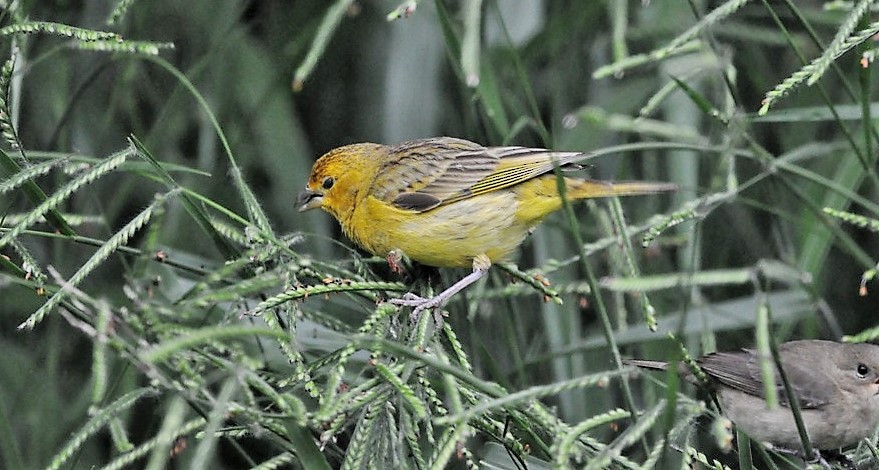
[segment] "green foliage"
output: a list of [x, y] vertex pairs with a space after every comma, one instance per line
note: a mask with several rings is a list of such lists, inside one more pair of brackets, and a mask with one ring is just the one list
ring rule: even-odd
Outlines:
[[[814, 3], [749, 1], [695, 2], [449, 1], [179, 2], [7, 2], [0, 6], [0, 40], [5, 45], [0, 85], [0, 354], [0, 468], [567, 468], [687, 468], [790, 468], [794, 464], [740, 435], [737, 442], [713, 400], [671, 375], [639, 378], [622, 360], [629, 357], [684, 361], [709, 351], [755, 345], [769, 358], [783, 340], [812, 337], [864, 342], [879, 338], [875, 310], [879, 217], [873, 62], [874, 1]], [[680, 185], [678, 194], [568, 205], [535, 231], [515, 263], [492, 267], [488, 281], [470, 287], [438, 312], [410, 321], [408, 312], [383, 301], [414, 289], [424, 295], [462, 275], [409, 266], [405, 278], [351, 246], [326, 214], [298, 214], [293, 204], [316, 156], [333, 147], [357, 141], [392, 141], [449, 134], [491, 145], [524, 145], [593, 152], [595, 178], [667, 180]], [[876, 446], [868, 442], [846, 453], [860, 463], [877, 466]]]

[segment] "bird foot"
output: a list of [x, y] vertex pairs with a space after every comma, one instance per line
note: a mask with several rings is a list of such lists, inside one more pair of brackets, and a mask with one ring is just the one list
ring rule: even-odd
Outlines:
[[401, 298], [391, 299], [390, 298], [389, 302], [395, 305], [408, 306], [412, 306], [417, 307], [422, 305], [429, 301], [435, 298], [425, 298], [410, 292], [406, 292]]
[[405, 293], [402, 298], [392, 299], [388, 302], [395, 305], [415, 307], [410, 315], [410, 321], [416, 324], [422, 312], [427, 309], [431, 309], [440, 306], [446, 299], [441, 295], [427, 298], [411, 293]]
[[848, 456], [840, 452], [825, 450], [824, 453], [814, 448], [813, 454], [811, 458], [805, 457], [801, 450], [790, 449], [776, 446], [772, 446], [771, 449], [776, 452], [795, 456], [801, 458], [807, 465], [809, 469], [816, 465], [825, 470], [831, 470], [834, 468], [830, 462], [838, 463], [844, 468], [852, 470], [856, 470], [858, 466]]
[[821, 454], [819, 450], [815, 450], [814, 457], [810, 460], [806, 460], [807, 465], [811, 466], [814, 465], [819, 465], [822, 469], [827, 470], [833, 470], [830, 464]]
[[402, 298], [394, 299], [390, 299], [390, 304], [415, 307], [410, 315], [410, 324], [415, 325], [420, 319], [422, 312], [427, 309], [433, 309], [433, 313], [435, 325], [438, 330], [442, 328], [444, 324], [444, 319], [446, 312], [439, 308], [447, 299], [442, 294], [428, 298], [422, 297], [413, 293], [405, 293]]
[[414, 307], [413, 311], [410, 316], [410, 320], [417, 322], [422, 311], [442, 306], [453, 296], [468, 286], [482, 278], [487, 272], [491, 263], [486, 255], [478, 255], [473, 262], [473, 271], [469, 274], [448, 288], [433, 297], [425, 298], [412, 293], [406, 293], [401, 298], [395, 299], [391, 299], [390, 303], [397, 305]]
[[825, 450], [822, 454], [818, 454], [819, 458], [826, 463], [832, 462], [838, 464], [844, 468], [850, 470], [857, 470], [857, 463], [847, 455], [837, 450]]

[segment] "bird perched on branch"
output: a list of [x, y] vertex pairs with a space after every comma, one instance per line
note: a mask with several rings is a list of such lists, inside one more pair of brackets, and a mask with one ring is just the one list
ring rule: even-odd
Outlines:
[[[820, 450], [833, 450], [848, 446], [872, 435], [879, 424], [879, 346], [865, 343], [850, 344], [819, 340], [800, 340], [781, 344], [778, 349], [781, 364], [800, 409], [803, 423], [812, 446]], [[792, 398], [788, 397], [772, 357], [762, 357], [753, 349], [743, 349], [736, 351], [711, 353], [695, 361], [715, 388], [725, 415], [737, 426], [753, 438], [780, 448], [792, 450], [802, 448], [801, 439], [789, 404]], [[764, 397], [767, 385], [761, 372], [761, 361], [767, 361], [771, 371], [772, 383], [768, 386], [776, 391], [781, 406], [770, 409]], [[667, 370], [668, 363], [659, 361], [631, 360], [627, 364], [654, 370]], [[677, 371], [690, 381], [696, 382], [694, 374], [681, 362]]]
[[[425, 265], [443, 268], [471, 267], [473, 272], [436, 296], [426, 299], [410, 293], [392, 303], [415, 307], [413, 317], [424, 309], [440, 306], [453, 295], [484, 276], [492, 263], [507, 259], [545, 216], [563, 207], [554, 167], [571, 168], [575, 163], [591, 158], [589, 154], [520, 147], [486, 147], [461, 139], [442, 137], [411, 141], [392, 146], [370, 143], [353, 144], [331, 150], [315, 162], [305, 190], [298, 196], [299, 211], [322, 208], [337, 219], [346, 235], [368, 252], [394, 260], [403, 255]], [[565, 197], [571, 200], [662, 192], [677, 189], [673, 184], [641, 181], [612, 182], [564, 177]]]

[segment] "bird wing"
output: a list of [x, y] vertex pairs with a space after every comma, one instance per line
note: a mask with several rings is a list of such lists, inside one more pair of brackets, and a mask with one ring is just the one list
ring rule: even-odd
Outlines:
[[[837, 343], [813, 341], [792, 341], [779, 345], [779, 354], [786, 374], [801, 407], [806, 408], [817, 408], [829, 403], [839, 392], [839, 384], [828, 377], [826, 367], [833, 367], [837, 360], [837, 355], [840, 351]], [[779, 389], [784, 390], [780, 379], [776, 374], [776, 380]], [[812, 361], [820, 361], [824, 367], [820, 367]]]
[[711, 353], [699, 359], [698, 364], [709, 376], [726, 386], [757, 396], [763, 396], [763, 382], [758, 369], [756, 375], [752, 363], [757, 358], [752, 350], [743, 349], [736, 351]]
[[555, 152], [547, 150], [522, 147], [484, 147], [465, 140], [450, 138], [435, 138], [406, 142], [390, 149], [390, 157], [373, 184], [371, 194], [400, 208], [417, 211], [426, 211], [441, 205], [512, 186], [548, 172], [556, 166], [561, 166], [586, 157], [580, 152]]
[[551, 171], [556, 167], [562, 167], [576, 161], [586, 159], [587, 155], [580, 152], [559, 152], [542, 149], [522, 147], [493, 147], [485, 149], [490, 153], [496, 155], [499, 161], [498, 165], [493, 172], [459, 194], [453, 195], [448, 202], [509, 187], [531, 179]]
[[492, 173], [498, 165], [499, 158], [480, 145], [465, 140], [449, 138], [434, 138], [407, 142], [391, 148], [388, 159], [380, 170], [369, 192], [379, 199], [404, 209], [419, 211], [425, 211], [441, 205], [447, 197], [465, 190]]
[[[699, 365], [709, 376], [726, 386], [759, 397], [764, 397], [764, 383], [760, 369], [760, 361], [757, 352], [748, 348], [737, 351], [712, 353], [699, 359]], [[830, 384], [821, 384], [821, 374], [816, 374], [811, 365], [796, 360], [795, 351], [786, 351], [783, 344], [780, 353], [785, 371], [801, 408], [817, 408], [827, 403], [833, 390]], [[781, 404], [789, 403], [783, 384], [773, 364], [775, 388]]]

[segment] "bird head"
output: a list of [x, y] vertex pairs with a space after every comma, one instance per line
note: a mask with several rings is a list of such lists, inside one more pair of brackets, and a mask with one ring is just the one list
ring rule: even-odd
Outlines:
[[379, 144], [363, 143], [340, 147], [330, 151], [317, 160], [314, 164], [305, 190], [298, 195], [297, 203], [301, 212], [321, 207], [339, 220], [345, 220], [361, 198], [366, 196], [362, 193], [368, 190], [378, 170], [381, 166], [383, 151], [386, 147]]
[[860, 343], [843, 345], [846, 349], [844, 354], [837, 363], [839, 377], [838, 382], [841, 388], [846, 389], [859, 395], [879, 398], [879, 346], [872, 344]]

